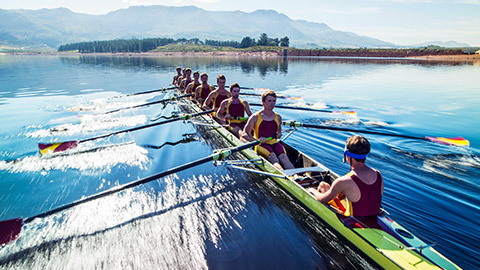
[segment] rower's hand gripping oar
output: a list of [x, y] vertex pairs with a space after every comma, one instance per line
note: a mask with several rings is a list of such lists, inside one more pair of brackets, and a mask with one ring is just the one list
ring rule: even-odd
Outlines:
[[139, 130], [151, 127], [169, 123], [176, 121], [183, 120], [187, 120], [194, 117], [201, 115], [207, 114], [212, 112], [215, 110], [210, 110], [192, 114], [188, 114], [171, 119], [155, 123], [149, 124], [128, 129], [114, 132], [98, 136], [77, 141], [78, 140], [71, 141], [52, 143], [39, 143], [38, 146], [41, 154], [53, 153], [58, 152], [64, 151], [69, 149], [76, 148], [78, 144], [86, 142], [104, 138], [115, 135], [128, 132]]
[[[358, 114], [354, 111], [334, 111], [322, 109], [318, 109], [306, 107], [289, 106], [281, 105], [275, 105], [275, 108], [292, 109], [297, 110], [310, 111], [328, 113], [339, 113], [346, 114], [354, 116], [355, 116]], [[254, 106], [263, 106], [263, 104], [251, 103], [249, 103], [249, 105]]]
[[304, 123], [293, 121], [285, 121], [281, 123], [286, 126], [295, 127], [303, 127], [320, 129], [353, 132], [371, 134], [388, 136], [405, 138], [421, 140], [425, 140], [433, 142], [447, 145], [460, 146], [468, 146], [470, 145], [469, 141], [461, 137], [450, 138], [426, 136], [424, 137], [406, 135], [390, 133], [379, 132], [366, 130], [359, 130], [346, 128], [317, 125]]
[[189, 93], [191, 94], [186, 94], [169, 98], [151, 102], [143, 104], [126, 107], [113, 110], [104, 113], [102, 114], [107, 114], [114, 113], [119, 111], [131, 109], [148, 106], [156, 104], [168, 102], [177, 100], [181, 98], [188, 97], [192, 96], [193, 94]]
[[[41, 218], [60, 212], [69, 208], [113, 194], [148, 182], [176, 173], [211, 161], [222, 160], [233, 153], [241, 151], [252, 147], [263, 142], [259, 140], [258, 140], [233, 148], [215, 151], [212, 155], [181, 165], [159, 173], [122, 185], [113, 188], [79, 200], [52, 210], [24, 219], [18, 218], [4, 221], [0, 221], [0, 246], [18, 238], [23, 225], [32, 221], [37, 218]], [[273, 139], [270, 137], [265, 140]]]

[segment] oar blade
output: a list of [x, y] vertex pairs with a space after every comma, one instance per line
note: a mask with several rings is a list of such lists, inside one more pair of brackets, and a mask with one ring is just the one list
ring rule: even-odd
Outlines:
[[24, 223], [22, 218], [15, 218], [17, 219], [13, 219], [4, 221], [0, 221], [0, 245], [2, 245], [17, 239], [20, 233]]
[[460, 146], [469, 146], [470, 144], [470, 142], [462, 137], [447, 138], [443, 137], [434, 137], [426, 136], [425, 139], [433, 142], [447, 145]]
[[339, 111], [336, 113], [340, 113], [352, 116], [357, 116], [357, 112], [353, 111]]
[[38, 145], [40, 152], [41, 155], [47, 154], [64, 151], [69, 149], [76, 148], [78, 145], [78, 141], [74, 140], [76, 141], [70, 141], [54, 143], [39, 143]]

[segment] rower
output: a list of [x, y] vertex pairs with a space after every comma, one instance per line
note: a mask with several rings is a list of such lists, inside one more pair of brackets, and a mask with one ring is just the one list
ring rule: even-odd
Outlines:
[[217, 76], [217, 81], [218, 89], [210, 93], [207, 98], [204, 102], [202, 107], [208, 110], [209, 110], [213, 108], [215, 111], [219, 108], [222, 101], [226, 99], [230, 98], [230, 94], [225, 88], [226, 80], [225, 75], [221, 74]]
[[246, 120], [240, 119], [238, 118], [244, 118], [245, 113], [249, 116], [253, 114], [250, 110], [248, 102], [243, 100], [239, 98], [240, 88], [239, 83], [235, 83], [230, 86], [229, 90], [230, 94], [230, 98], [225, 100], [221, 102], [220, 106], [217, 111], [216, 115], [220, 119], [228, 122], [231, 130], [238, 138], [239, 134], [246, 124]]
[[359, 135], [355, 135], [348, 138], [346, 142], [346, 146], [344, 150], [344, 158], [350, 165], [351, 171], [344, 176], [337, 178], [332, 185], [322, 181], [317, 189], [311, 188], [307, 190], [314, 195], [316, 199], [325, 204], [333, 204], [337, 206], [342, 203], [338, 199], [342, 199], [346, 197], [347, 206], [338, 206], [346, 208], [344, 212], [357, 217], [376, 216], [380, 211], [384, 185], [381, 173], [369, 167], [365, 163], [367, 155], [370, 151], [371, 146], [367, 139]]
[[175, 86], [179, 87], [181, 82], [186, 75], [186, 68], [183, 68], [182, 70], [182, 74], [177, 78], [177, 82], [176, 82]]
[[210, 93], [215, 89], [213, 86], [208, 84], [208, 76], [206, 73], [202, 73], [200, 76], [201, 81], [201, 85], [196, 88], [195, 91], [195, 101], [199, 102], [197, 103], [201, 105], [202, 105], [207, 98]]
[[173, 78], [172, 86], [173, 85], [177, 85], [178, 81], [178, 78], [182, 76], [182, 70], [180, 66], [176, 66], [178, 67], [176, 69], [177, 73]]
[[193, 100], [194, 99], [195, 89], [199, 86], [201, 85], [200, 80], [199, 82], [200, 75], [198, 71], [195, 71], [193, 74], [193, 81], [189, 84], [187, 86], [185, 90], [185, 93], [188, 94], [192, 94], [192, 95], [191, 99]]
[[185, 75], [179, 85], [179, 89], [180, 91], [184, 91], [187, 85], [191, 83], [192, 81], [191, 76], [191, 72], [192, 72], [190, 68], [186, 68], [185, 71]]
[[[272, 90], [267, 90], [261, 95], [263, 109], [256, 113], [250, 116], [242, 133], [242, 139], [247, 141], [262, 140], [262, 143], [255, 147], [255, 151], [273, 164], [276, 168], [281, 170], [294, 168], [293, 164], [290, 161], [282, 144], [278, 140], [281, 136], [281, 125], [282, 117], [273, 111], [276, 103], [276, 93]], [[269, 137], [274, 137], [275, 139], [264, 142]], [[250, 136], [253, 130], [254, 136]]]

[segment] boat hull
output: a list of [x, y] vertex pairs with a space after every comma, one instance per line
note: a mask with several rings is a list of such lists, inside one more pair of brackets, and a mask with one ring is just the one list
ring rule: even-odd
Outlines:
[[[262, 171], [278, 175], [278, 177], [270, 176], [274, 181], [312, 213], [322, 220], [338, 233], [381, 267], [387, 269], [460, 269], [460, 268], [394, 221], [383, 212], [376, 217], [371, 227], [355, 218], [344, 216], [331, 207], [318, 202], [306, 189], [301, 183], [297, 183], [258, 154], [252, 149], [245, 149], [240, 152], [248, 159], [253, 160], [259, 159], [263, 161], [256, 166]], [[313, 180], [312, 185], [320, 181], [333, 182], [338, 176], [322, 164], [303, 153], [282, 142], [292, 163], [297, 167], [311, 167], [310, 175]], [[245, 144], [225, 128], [217, 126], [212, 128], [233, 146]], [[182, 108], [190, 113], [197, 113], [203, 110], [189, 100]], [[212, 121], [211, 115], [202, 115], [203, 120]], [[318, 168], [322, 168], [324, 172], [318, 172]], [[422, 249], [412, 247], [424, 247]]]

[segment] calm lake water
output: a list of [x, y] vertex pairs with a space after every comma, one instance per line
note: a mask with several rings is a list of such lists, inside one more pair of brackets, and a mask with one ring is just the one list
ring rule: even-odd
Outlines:
[[[480, 157], [480, 64], [386, 59], [333, 59], [189, 57], [57, 56], [0, 56], [0, 220], [32, 216], [88, 196], [211, 154], [213, 149], [221, 147], [208, 131], [200, 132], [195, 123], [178, 122], [80, 144], [76, 152], [54, 157], [39, 157], [36, 143], [88, 138], [148, 123], [157, 116], [169, 116], [180, 111], [175, 103], [146, 107], [104, 115], [100, 112], [170, 97], [171, 92], [116, 98], [110, 97], [170, 86], [176, 65], [210, 74], [210, 84], [222, 72], [227, 78], [227, 85], [236, 82], [245, 87], [270, 88], [282, 94], [299, 97], [304, 100], [278, 99], [277, 103], [342, 111], [355, 110], [358, 116], [277, 109], [284, 119], [351, 128], [419, 136], [463, 137], [471, 141], [471, 147], [445, 146], [424, 141], [366, 134], [373, 147], [368, 163], [383, 173], [385, 184], [383, 206], [395, 219], [428, 243], [437, 243], [436, 249], [464, 269], [479, 268], [480, 246]], [[0, 249], [0, 266], [7, 268], [32, 269], [58, 268], [163, 269], [368, 269], [377, 267], [304, 209], [267, 178], [214, 166], [208, 163], [126, 191], [87, 203], [27, 224], [18, 240]], [[299, 128], [285, 141], [341, 174], [348, 173], [349, 167], [342, 163], [344, 141], [353, 133]], [[184, 134], [193, 134], [195, 140], [183, 144]], [[244, 99], [258, 103], [258, 98], [249, 96]]]

